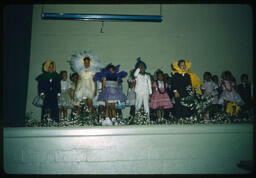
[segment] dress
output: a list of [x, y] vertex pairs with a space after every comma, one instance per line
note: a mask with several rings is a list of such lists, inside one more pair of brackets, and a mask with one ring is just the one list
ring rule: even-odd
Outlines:
[[215, 98], [214, 99], [212, 103], [213, 104], [218, 104], [218, 90], [217, 92], [218, 87], [217, 84], [212, 81], [205, 81], [203, 85], [201, 87], [202, 90], [204, 90], [204, 96], [208, 96], [211, 95]]
[[88, 68], [81, 71], [80, 76], [80, 80], [78, 80], [77, 86], [74, 95], [74, 99], [80, 101], [82, 101], [84, 99], [88, 99], [86, 98], [93, 99], [94, 95], [95, 85], [93, 80], [94, 72], [89, 68]]
[[243, 105], [243, 101], [238, 93], [235, 91], [234, 86], [235, 86], [234, 82], [229, 81], [225, 80], [222, 80], [221, 85], [223, 91], [222, 92], [219, 99], [219, 104], [224, 104], [224, 100], [232, 102], [234, 102], [239, 105]]
[[[126, 105], [125, 101], [121, 101], [123, 102], [119, 102], [115, 105], [115, 109], [123, 109], [127, 106]], [[123, 91], [122, 83], [120, 83], [119, 86], [120, 90]], [[126, 97], [126, 99], [127, 99], [127, 98]]]
[[60, 106], [58, 107], [66, 107], [70, 108], [72, 107], [71, 98], [69, 94], [69, 90], [71, 87], [71, 85], [69, 81], [65, 81], [61, 80], [61, 93], [58, 105]]
[[124, 102], [126, 100], [126, 96], [122, 93], [121, 89], [116, 87], [117, 77], [115, 78], [106, 78], [106, 81], [104, 90], [100, 93], [98, 97], [98, 101], [108, 101], [109, 103]]
[[[158, 109], [159, 107], [163, 107], [165, 109], [169, 109], [173, 107], [173, 104], [171, 102], [166, 89], [168, 87], [167, 83], [166, 83], [162, 81], [157, 81], [158, 83], [158, 87], [155, 81], [153, 84], [154, 89], [155, 87], [155, 92], [152, 94], [151, 101], [149, 105], [150, 108], [154, 109]], [[158, 89], [158, 88], [160, 89], [160, 93]], [[165, 88], [164, 86], [165, 84]], [[163, 92], [165, 93], [162, 93]]]

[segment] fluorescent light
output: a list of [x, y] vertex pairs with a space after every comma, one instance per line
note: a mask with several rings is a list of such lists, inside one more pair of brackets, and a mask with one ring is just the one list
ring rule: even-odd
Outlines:
[[128, 21], [147, 22], [161, 22], [162, 20], [162, 16], [154, 15], [127, 15], [101, 14], [79, 14], [61, 13], [42, 13], [41, 17], [42, 19], [55, 20], [84, 20], [103, 21]]

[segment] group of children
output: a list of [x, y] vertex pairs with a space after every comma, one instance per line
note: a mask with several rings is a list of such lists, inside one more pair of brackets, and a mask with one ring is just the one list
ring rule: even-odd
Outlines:
[[189, 95], [187, 88], [193, 89], [197, 88], [200, 93], [206, 96], [211, 95], [214, 97], [213, 104], [225, 105], [227, 101], [235, 102], [243, 107], [243, 109], [248, 110], [251, 108], [251, 87], [246, 74], [241, 77], [242, 83], [236, 87], [234, 79], [230, 71], [223, 72], [220, 84], [217, 76], [211, 76], [210, 72], [204, 72], [204, 82], [202, 83], [196, 74], [192, 73], [189, 69], [192, 63], [186, 60], [181, 60], [172, 64], [173, 69], [171, 77], [159, 69], [155, 73], [155, 77], [146, 72], [147, 66], [139, 57], [134, 69], [130, 72], [130, 76], [128, 80], [128, 89], [127, 96], [123, 93], [122, 88], [123, 78], [127, 76], [127, 72], [123, 71], [119, 72], [120, 65], [115, 66], [110, 63], [104, 68], [100, 63], [92, 54], [85, 52], [83, 54], [75, 55], [71, 60], [71, 68], [75, 71], [70, 78], [72, 83], [68, 81], [67, 71], [61, 71], [59, 76], [56, 72], [56, 67], [54, 61], [47, 61], [44, 65], [44, 73], [38, 77], [40, 95], [44, 100], [42, 115], [50, 110], [51, 118], [57, 122], [61, 119], [68, 120], [68, 109], [76, 110], [78, 113], [81, 112], [81, 101], [87, 105], [90, 112], [94, 113], [99, 112], [104, 110], [106, 118], [102, 121], [102, 125], [112, 125], [117, 124], [116, 118], [117, 110], [119, 115], [126, 106], [130, 106], [130, 119], [134, 117], [136, 112], [142, 108], [147, 115], [149, 120], [151, 119], [159, 121], [165, 120], [171, 111], [175, 117], [180, 118], [188, 117], [192, 114], [189, 108], [181, 104], [181, 99]]

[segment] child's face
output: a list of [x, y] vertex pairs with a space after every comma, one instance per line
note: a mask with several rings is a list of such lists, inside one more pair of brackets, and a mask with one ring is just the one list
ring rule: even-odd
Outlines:
[[110, 70], [109, 71], [112, 73], [116, 72], [114, 71], [116, 70], [112, 67], [108, 69]]
[[163, 81], [163, 76], [160, 72], [157, 76], [157, 77], [159, 81]]
[[90, 66], [90, 60], [89, 59], [85, 59], [84, 62], [84, 64], [85, 68], [89, 68]]
[[184, 72], [186, 68], [186, 66], [185, 62], [181, 62], [179, 65], [179, 68]]
[[216, 83], [218, 83], [218, 78], [217, 77], [213, 77], [213, 79], [212, 80]]
[[139, 64], [141, 65], [139, 67], [141, 72], [145, 72], [145, 68], [143, 64]]
[[64, 81], [67, 80], [67, 73], [65, 72], [63, 73], [62, 74], [62, 78]]
[[51, 63], [48, 68], [48, 72], [52, 73], [53, 71], [54, 73], [54, 65]]
[[204, 76], [204, 80], [209, 81], [210, 80], [210, 76], [206, 74]]
[[72, 78], [72, 81], [75, 82], [78, 80], [78, 75], [74, 75]]
[[242, 80], [243, 83], [248, 83], [248, 78], [247, 77], [243, 77]]

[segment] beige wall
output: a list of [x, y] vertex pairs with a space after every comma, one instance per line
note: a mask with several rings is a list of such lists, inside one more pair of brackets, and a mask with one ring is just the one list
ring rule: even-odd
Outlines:
[[[148, 72], [153, 73], [157, 68], [161, 68], [165, 72], [171, 73], [170, 64], [175, 61], [181, 58], [186, 58], [192, 62], [191, 70], [198, 74], [201, 79], [205, 71], [209, 71], [219, 76], [223, 70], [230, 70], [236, 78], [238, 83], [240, 83], [240, 74], [245, 72], [249, 74], [249, 80], [252, 81], [253, 70], [252, 65], [252, 9], [246, 5], [219, 5], [209, 4], [205, 5], [197, 4], [192, 5], [180, 4], [162, 4], [162, 10], [163, 20], [161, 23], [141, 22], [104, 22], [104, 33], [100, 33], [101, 22], [93, 21], [41, 20], [41, 15], [42, 9], [44, 12], [81, 13], [119, 14], [160, 15], [160, 5], [156, 4], [118, 5], [34, 5], [33, 15], [30, 66], [27, 105], [27, 112], [33, 112], [32, 115], [35, 119], [40, 119], [40, 110], [32, 105], [33, 98], [37, 93], [35, 77], [41, 72], [41, 65], [47, 58], [56, 61], [57, 67], [57, 73], [61, 70], [67, 70], [70, 75], [71, 71], [68, 61], [73, 54], [82, 50], [92, 50], [101, 60], [103, 64], [107, 64], [111, 62], [116, 65], [121, 63], [121, 70], [129, 71], [135, 66], [137, 56], [141, 56], [148, 65]], [[124, 91], [126, 94], [127, 89], [126, 77], [124, 84]]]

